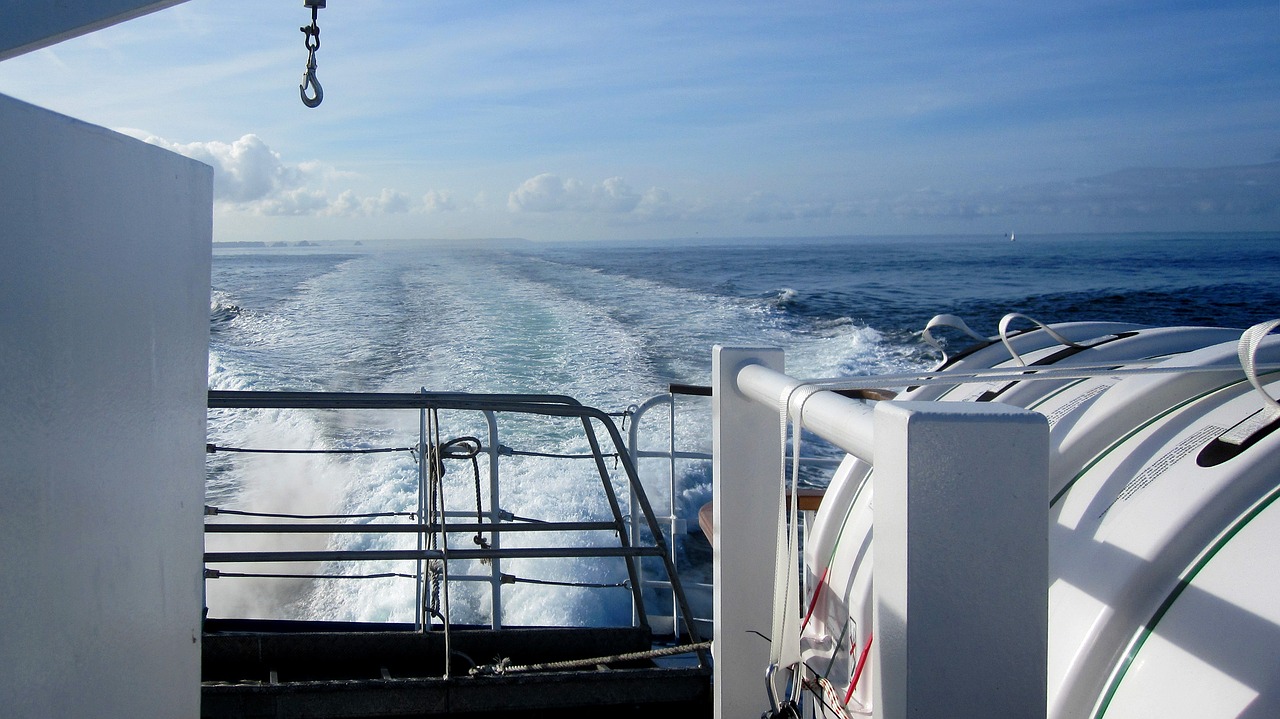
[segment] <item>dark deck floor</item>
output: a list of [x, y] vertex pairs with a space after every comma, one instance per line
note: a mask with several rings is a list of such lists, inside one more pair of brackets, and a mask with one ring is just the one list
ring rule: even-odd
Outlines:
[[459, 628], [451, 631], [452, 677], [444, 679], [445, 636], [442, 631], [419, 633], [404, 625], [209, 620], [203, 640], [202, 718], [213, 719], [228, 717], [303, 717], [356, 719], [370, 717], [522, 717], [651, 716], [672, 711], [711, 716], [710, 666], [659, 666], [649, 659], [607, 663], [578, 669], [470, 675], [470, 667], [506, 658], [511, 665], [556, 662], [614, 655], [651, 649], [650, 632], [639, 628]]

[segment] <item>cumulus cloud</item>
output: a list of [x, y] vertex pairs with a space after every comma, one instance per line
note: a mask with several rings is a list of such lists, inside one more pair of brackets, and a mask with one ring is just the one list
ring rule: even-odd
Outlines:
[[437, 190], [431, 190], [422, 197], [422, 204], [423, 210], [427, 213], [447, 212], [457, 209], [457, 205], [451, 193]]
[[300, 216], [322, 214], [329, 210], [330, 203], [323, 193], [303, 188], [296, 188], [289, 190], [280, 191], [252, 203], [257, 214], [273, 216]]
[[279, 155], [256, 135], [247, 134], [231, 143], [217, 141], [185, 143], [175, 143], [153, 135], [140, 136], [144, 141], [208, 164], [214, 168], [214, 188], [215, 200], [233, 203], [249, 203], [272, 199], [277, 195], [293, 190], [300, 186], [307, 171], [300, 166], [287, 166]]
[[582, 182], [574, 179], [563, 180], [555, 174], [543, 173], [525, 181], [508, 197], [508, 208], [514, 212], [556, 212], [582, 208], [586, 194]]
[[641, 199], [640, 195], [635, 192], [619, 177], [612, 177], [604, 181], [592, 191], [593, 198], [601, 209], [608, 212], [623, 213], [632, 211], [637, 207]]
[[601, 215], [614, 222], [659, 221], [681, 219], [695, 219], [700, 209], [699, 205], [679, 202], [665, 189], [656, 187], [640, 192], [636, 191], [621, 177], [608, 178], [599, 183], [590, 185], [573, 178], [563, 178], [551, 173], [543, 173], [525, 181], [508, 196], [508, 210], [518, 213], [559, 213], [566, 212]]
[[392, 214], [404, 214], [411, 210], [411, 201], [409, 196], [401, 192], [384, 188], [378, 196], [361, 196], [351, 190], [343, 191], [321, 214], [350, 217], [362, 217]]
[[[317, 161], [288, 164], [256, 134], [247, 134], [230, 143], [218, 141], [178, 143], [135, 130], [123, 131], [144, 141], [208, 164], [214, 168], [214, 200], [220, 206], [234, 208], [254, 214], [272, 216], [305, 216], [366, 217], [407, 213], [415, 211], [438, 211], [447, 203], [417, 200], [398, 190], [384, 188], [378, 195], [362, 195], [351, 189], [343, 189], [333, 196], [329, 188], [358, 180], [359, 176]], [[433, 190], [426, 198], [440, 194]]]

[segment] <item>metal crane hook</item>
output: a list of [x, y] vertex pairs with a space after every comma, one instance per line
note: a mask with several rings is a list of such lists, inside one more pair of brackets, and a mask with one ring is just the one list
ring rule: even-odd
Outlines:
[[[323, 99], [323, 89], [315, 74], [316, 66], [313, 58], [308, 63], [306, 71], [303, 76], [303, 82], [299, 85], [300, 96], [303, 104], [310, 108], [314, 108], [320, 105]], [[310, 96], [308, 94], [308, 87], [313, 88], [314, 94]]]
[[[302, 82], [299, 87], [301, 100], [308, 108], [314, 108], [320, 105], [323, 99], [323, 89], [316, 76], [316, 62], [315, 55], [320, 46], [320, 29], [317, 23], [319, 9], [325, 7], [326, 0], [304, 0], [304, 5], [312, 10], [312, 23], [308, 26], [300, 27], [300, 31], [304, 33], [304, 44], [308, 51], [308, 60]], [[313, 94], [308, 96], [308, 88], [313, 88]]]

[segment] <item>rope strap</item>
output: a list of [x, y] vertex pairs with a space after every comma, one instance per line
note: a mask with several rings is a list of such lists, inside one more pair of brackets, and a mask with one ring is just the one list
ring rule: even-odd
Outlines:
[[1071, 341], [1050, 327], [1039, 321], [1018, 313], [1008, 313], [1000, 320], [998, 329], [1000, 338], [1013, 359], [1021, 366], [1027, 366], [1022, 358], [1013, 348], [1008, 337], [1008, 328], [1012, 321], [1019, 319], [1025, 319], [1036, 325], [1061, 344], [1074, 348], [1079, 348], [1083, 346]]
[[1280, 419], [1280, 402], [1270, 396], [1263, 386], [1259, 378], [1257, 358], [1257, 352], [1264, 338], [1280, 325], [1279, 319], [1253, 325], [1243, 333], [1237, 347], [1237, 353], [1243, 370], [1247, 378], [1263, 399], [1263, 409], [1252, 417], [1238, 425], [1218, 438], [1225, 442], [1235, 445], [1242, 445], [1255, 433]]
[[922, 340], [942, 353], [942, 359], [935, 369], [940, 369], [948, 363], [949, 355], [938, 340], [934, 338], [930, 330], [936, 327], [950, 327], [959, 330], [971, 338], [979, 342], [984, 342], [988, 339], [974, 332], [960, 317], [950, 314], [940, 314], [929, 320], [921, 334]]

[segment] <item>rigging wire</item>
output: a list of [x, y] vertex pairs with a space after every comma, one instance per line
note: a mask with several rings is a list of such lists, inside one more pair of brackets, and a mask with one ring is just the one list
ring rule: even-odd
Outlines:
[[369, 448], [305, 449], [279, 449], [234, 447], [208, 443], [206, 447], [206, 453], [211, 454], [219, 452], [238, 453], [294, 454], [367, 454], [401, 452], [413, 452], [415, 447], [391, 447]]
[[574, 582], [550, 580], [543, 580], [519, 577], [505, 573], [500, 575], [502, 584], [512, 584], [521, 583], [538, 585], [586, 588], [623, 588], [630, 589], [631, 585], [629, 581], [614, 583], [602, 583]]
[[299, 574], [277, 573], [255, 573], [227, 572], [219, 570], [206, 568], [204, 575], [206, 579], [231, 578], [272, 578], [295, 579], [362, 579], [401, 578], [416, 579], [415, 575], [393, 572], [373, 574], [352, 575], [336, 574]]
[[637, 652], [574, 660], [523, 665], [510, 665], [510, 658], [503, 658], [492, 664], [475, 667], [468, 672], [472, 675], [499, 674], [573, 668], [587, 666], [593, 666], [618, 662], [655, 658], [702, 651], [711, 649], [711, 641], [697, 643]]
[[344, 519], [390, 517], [406, 516], [412, 518], [416, 518], [416, 512], [389, 512], [334, 514], [299, 514], [258, 512], [227, 509], [209, 505], [205, 505], [205, 516], [216, 516], [221, 514], [270, 518], [301, 519]]

